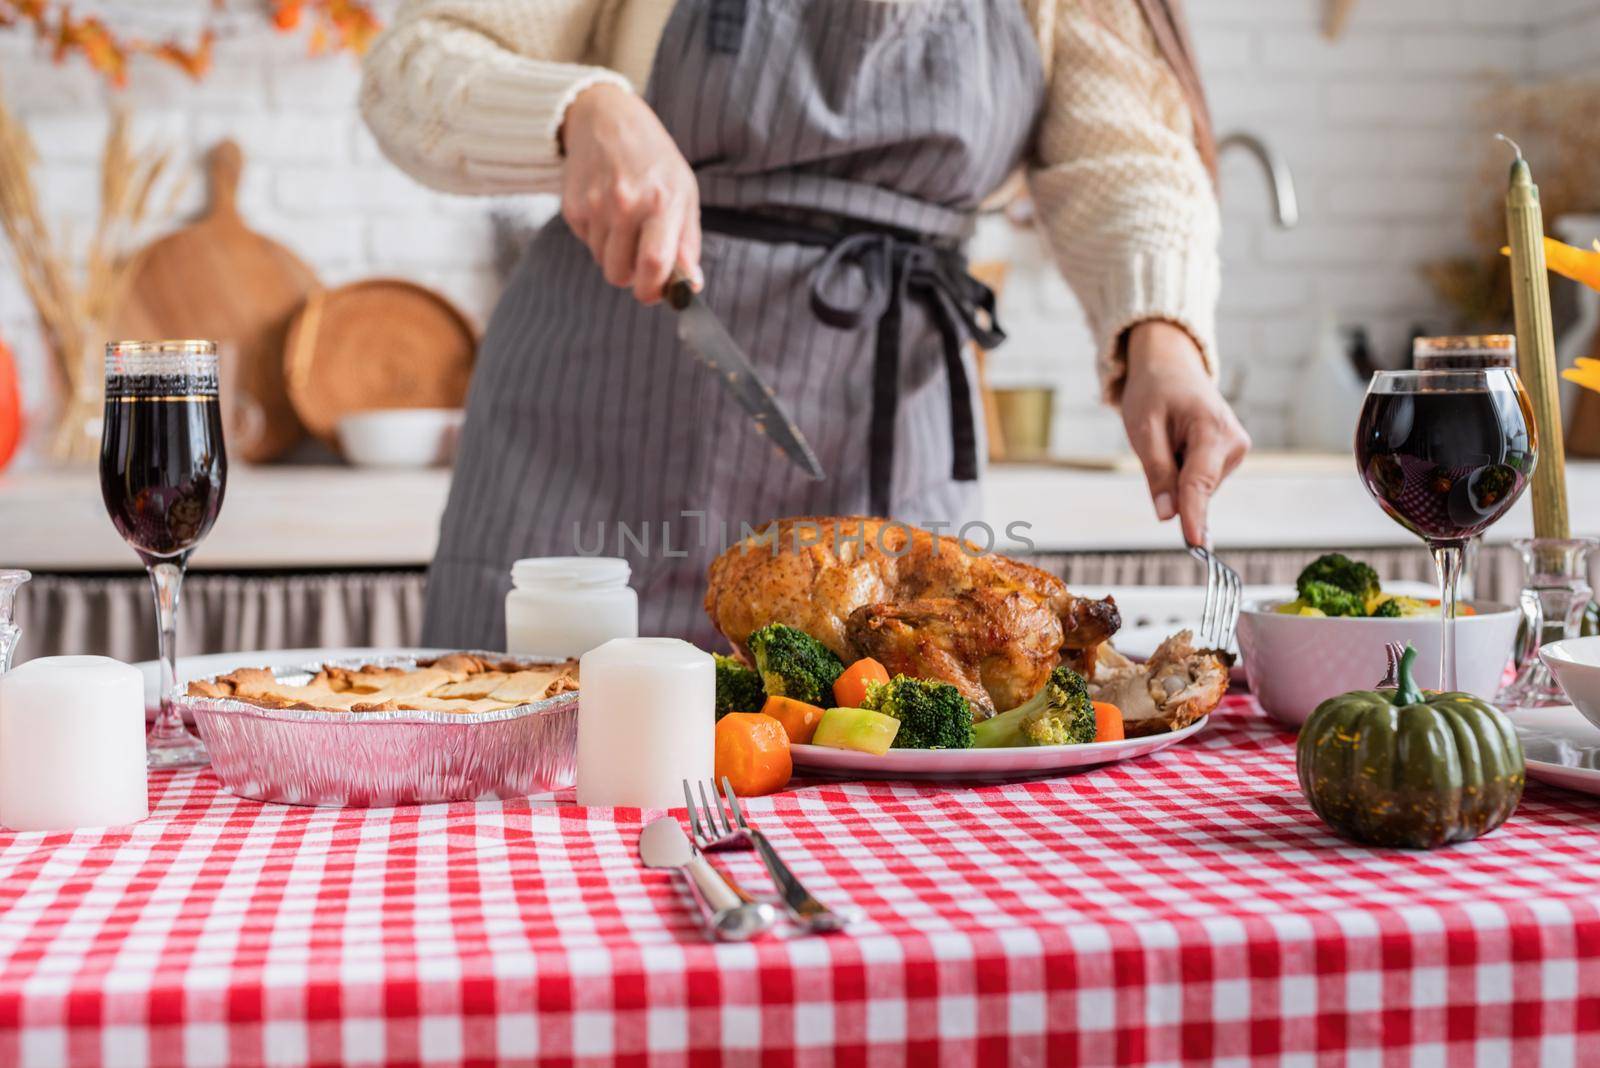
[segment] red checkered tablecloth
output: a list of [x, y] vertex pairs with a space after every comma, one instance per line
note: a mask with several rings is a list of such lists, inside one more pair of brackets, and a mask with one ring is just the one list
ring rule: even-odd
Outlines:
[[[1008, 785], [812, 784], [749, 805], [819, 895], [854, 899], [871, 918], [849, 935], [717, 946], [704, 941], [671, 874], [640, 870], [632, 849], [645, 812], [578, 809], [568, 799], [336, 812], [237, 801], [206, 772], [155, 776], [149, 821], [114, 833], [0, 834], [0, 1065], [516, 1064], [592, 1062], [862, 1064], [1172, 1064], [1210, 1058], [1236, 1063], [1318, 1062], [1465, 1064], [1597, 1063], [1600, 1053], [1600, 800], [1532, 784], [1515, 818], [1486, 840], [1427, 854], [1357, 848], [1332, 837], [1310, 814], [1294, 782], [1292, 738], [1235, 698], [1197, 738], [1148, 759], [1064, 777]], [[735, 855], [736, 874], [757, 881], [756, 859]]]

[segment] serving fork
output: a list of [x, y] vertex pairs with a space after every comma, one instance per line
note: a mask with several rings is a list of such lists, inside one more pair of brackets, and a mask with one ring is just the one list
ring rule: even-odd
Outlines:
[[1201, 546], [1190, 546], [1190, 554], [1207, 567], [1206, 593], [1199, 630], [1200, 643], [1206, 648], [1225, 650], [1232, 645], [1241, 608], [1243, 584], [1240, 575], [1210, 550]]
[[697, 847], [706, 853], [722, 851], [753, 850], [758, 853], [792, 920], [807, 932], [822, 933], [840, 930], [861, 917], [860, 910], [850, 906], [837, 910], [831, 909], [813, 896], [793, 873], [764, 834], [746, 819], [728, 778], [724, 776], [720, 795], [714, 781], [708, 798], [705, 782], [696, 783], [701, 801], [697, 807], [690, 780], [684, 780], [683, 785], [692, 837]]

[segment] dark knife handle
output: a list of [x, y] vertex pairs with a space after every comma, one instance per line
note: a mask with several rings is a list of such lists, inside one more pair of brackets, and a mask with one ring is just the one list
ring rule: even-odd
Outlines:
[[692, 301], [695, 293], [691, 279], [679, 268], [675, 266], [662, 294], [668, 304], [680, 312], [686, 309]]

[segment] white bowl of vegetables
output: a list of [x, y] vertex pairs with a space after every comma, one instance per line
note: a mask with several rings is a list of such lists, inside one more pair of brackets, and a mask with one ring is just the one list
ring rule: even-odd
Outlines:
[[[1298, 598], [1246, 604], [1238, 625], [1239, 646], [1251, 690], [1267, 714], [1287, 724], [1298, 727], [1323, 700], [1351, 690], [1371, 688], [1379, 682], [1386, 668], [1384, 646], [1390, 642], [1410, 643], [1418, 652], [1414, 672], [1424, 686], [1437, 684], [1442, 636], [1439, 605], [1427, 600], [1386, 593], [1370, 567], [1338, 554], [1327, 554], [1301, 572]], [[1518, 608], [1493, 602], [1475, 601], [1459, 605], [1455, 629], [1458, 688], [1491, 700], [1502, 683], [1522, 617]]]

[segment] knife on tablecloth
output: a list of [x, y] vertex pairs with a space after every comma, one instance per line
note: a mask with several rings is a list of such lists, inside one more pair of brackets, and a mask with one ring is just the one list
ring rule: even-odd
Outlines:
[[706, 305], [685, 275], [675, 271], [666, 288], [665, 299], [678, 313], [678, 337], [691, 352], [721, 379], [726, 389], [750, 416], [757, 430], [777, 444], [789, 459], [814, 479], [825, 479], [825, 473], [807, 440], [713, 311]]
[[770, 929], [777, 920], [777, 912], [770, 903], [743, 899], [691, 843], [677, 820], [671, 817], [661, 817], [642, 828], [638, 843], [639, 856], [646, 867], [677, 869], [684, 876], [701, 910], [705, 926], [715, 938], [727, 941], [746, 941]]

